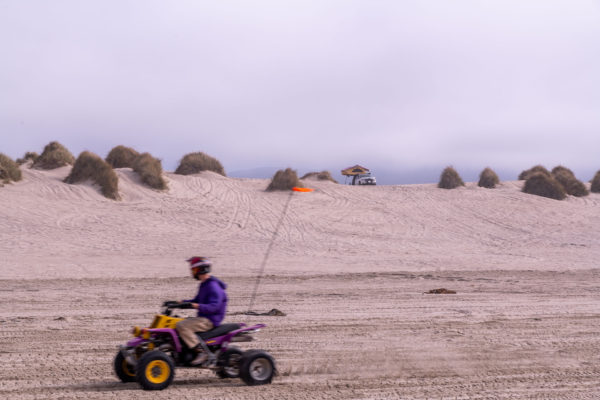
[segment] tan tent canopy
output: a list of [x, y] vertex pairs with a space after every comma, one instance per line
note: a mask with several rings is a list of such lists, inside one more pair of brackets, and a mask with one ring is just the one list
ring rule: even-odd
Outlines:
[[359, 165], [356, 165], [342, 170], [340, 174], [347, 176], [356, 176], [356, 175], [369, 173], [370, 171], [369, 169]]

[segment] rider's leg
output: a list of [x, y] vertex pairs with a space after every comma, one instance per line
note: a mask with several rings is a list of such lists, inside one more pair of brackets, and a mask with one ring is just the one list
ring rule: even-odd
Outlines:
[[204, 332], [212, 329], [213, 325], [211, 321], [206, 318], [200, 317], [194, 317], [192, 318], [187, 318], [181, 321], [176, 324], [176, 329], [180, 337], [186, 344], [189, 348], [196, 352], [196, 358], [190, 363], [193, 365], [198, 365], [203, 363], [207, 359], [208, 355], [204, 352], [201, 344], [195, 332]]

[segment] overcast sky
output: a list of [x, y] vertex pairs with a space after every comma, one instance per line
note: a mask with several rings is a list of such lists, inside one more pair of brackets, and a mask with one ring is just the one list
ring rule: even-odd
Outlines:
[[458, 0], [220, 1], [0, 0], [0, 151], [16, 159], [28, 151], [40, 152], [49, 141], [58, 140], [76, 155], [87, 149], [104, 157], [113, 146], [124, 144], [162, 159], [165, 170], [174, 170], [183, 154], [201, 150], [219, 159], [228, 171], [268, 166], [304, 169], [341, 168], [358, 163], [368, 166], [404, 169], [437, 168], [452, 164], [458, 168], [522, 170], [540, 162], [550, 168], [560, 163], [588, 176], [600, 168], [600, 1], [596, 0]]

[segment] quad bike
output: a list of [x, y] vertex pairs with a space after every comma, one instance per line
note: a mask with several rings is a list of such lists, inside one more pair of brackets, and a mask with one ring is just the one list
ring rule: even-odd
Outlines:
[[251, 326], [241, 323], [231, 323], [223, 324], [207, 332], [197, 333], [201, 345], [208, 358], [202, 365], [193, 366], [189, 363], [195, 358], [196, 353], [187, 347], [179, 337], [175, 327], [176, 323], [184, 319], [177, 316], [171, 316], [172, 310], [191, 308], [191, 303], [182, 303], [168, 301], [163, 304], [162, 313], [156, 315], [149, 328], [134, 327], [132, 332], [135, 337], [120, 347], [113, 364], [116, 375], [123, 382], [138, 382], [144, 390], [162, 390], [168, 387], [174, 379], [175, 367], [200, 368], [213, 370], [219, 378], [240, 378], [248, 385], [270, 384], [277, 372], [273, 357], [264, 350], [250, 350], [244, 351], [234, 346], [229, 345], [233, 342], [248, 342], [254, 340], [251, 335], [267, 325], [259, 324]]

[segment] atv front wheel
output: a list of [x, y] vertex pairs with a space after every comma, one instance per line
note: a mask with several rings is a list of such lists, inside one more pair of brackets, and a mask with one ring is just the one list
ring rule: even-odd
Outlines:
[[118, 378], [124, 383], [129, 382], [134, 382], [136, 379], [136, 373], [135, 368], [128, 363], [120, 350], [116, 355], [113, 363], [114, 371]]
[[138, 362], [136, 370], [136, 377], [138, 382], [144, 390], [162, 390], [168, 387], [174, 378], [174, 363], [170, 356], [161, 351], [153, 350], [142, 355]]
[[242, 356], [243, 352], [237, 347], [231, 346], [224, 352], [219, 356], [218, 363], [218, 367], [216, 373], [219, 378], [238, 378], [240, 374], [240, 363]]
[[276, 372], [274, 358], [263, 350], [250, 350], [243, 353], [240, 363], [240, 378], [248, 385], [261, 385], [270, 383]]

